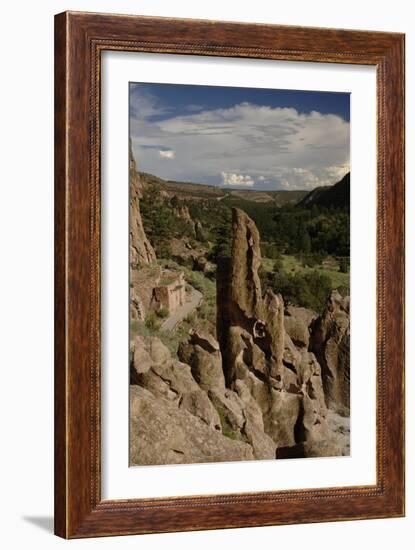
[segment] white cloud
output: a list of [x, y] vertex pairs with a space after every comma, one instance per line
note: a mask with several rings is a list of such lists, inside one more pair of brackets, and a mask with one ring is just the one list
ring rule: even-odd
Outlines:
[[[299, 113], [295, 108], [275, 108], [244, 103], [225, 109], [214, 109], [167, 118], [168, 114], [164, 114], [162, 119], [154, 117], [154, 105], [147, 98], [141, 112], [139, 106], [132, 112], [131, 125], [132, 142], [139, 169], [165, 178], [186, 181], [215, 182], [226, 181], [222, 174], [226, 174], [227, 185], [242, 185], [272, 189], [284, 188], [293, 189], [311, 189], [317, 186], [333, 184], [349, 170], [349, 154], [350, 124], [337, 115], [320, 113], [315, 111], [307, 114]], [[167, 158], [171, 159], [169, 163], [161, 162]]]
[[175, 157], [175, 151], [171, 150], [159, 150], [159, 155], [161, 158], [174, 159]]
[[224, 185], [252, 186], [254, 184], [254, 180], [248, 175], [239, 174], [235, 173], [222, 172], [222, 181]]

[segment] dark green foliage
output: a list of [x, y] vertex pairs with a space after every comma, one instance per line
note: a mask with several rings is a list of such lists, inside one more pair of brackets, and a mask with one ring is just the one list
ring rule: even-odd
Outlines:
[[156, 312], [157, 316], [161, 319], [164, 319], [168, 317], [169, 316], [169, 312], [167, 308], [162, 308]]
[[145, 327], [151, 331], [154, 331], [158, 329], [160, 324], [159, 320], [158, 320], [156, 315], [154, 312], [150, 312], [146, 317], [145, 322]]
[[347, 211], [332, 211], [322, 208], [315, 207], [308, 209], [286, 207], [283, 209], [279, 209], [268, 223], [267, 233], [269, 233], [269, 237], [274, 239], [282, 251], [288, 254], [308, 253], [312, 252], [324, 255], [332, 255], [345, 256], [349, 254], [350, 238], [349, 232], [350, 216]]
[[344, 273], [348, 273], [350, 269], [350, 257], [343, 257], [339, 258], [339, 268], [340, 272]]
[[180, 202], [176, 194], [170, 199], [170, 203], [173, 208], [178, 208], [180, 206]]
[[280, 250], [277, 245], [273, 242], [271, 243], [265, 242], [261, 242], [261, 252], [262, 256], [267, 258], [274, 259], [276, 260], [281, 259], [282, 256]]
[[165, 201], [156, 185], [147, 186], [144, 196], [140, 202], [140, 208], [144, 226], [147, 236], [154, 248], [158, 257], [170, 257], [171, 253], [170, 244], [172, 237], [182, 238], [185, 236], [192, 237], [193, 229], [191, 225], [187, 221], [176, 216], [173, 210], [172, 205]]
[[224, 199], [223, 203], [241, 208], [252, 218], [257, 226], [263, 242], [263, 255], [274, 259], [275, 255], [274, 249], [286, 254], [313, 253], [319, 253], [324, 256], [328, 255], [345, 256], [349, 255], [350, 238], [349, 233], [350, 215], [347, 210], [339, 210], [329, 209], [315, 205], [309, 208], [292, 205], [286, 205], [280, 208], [268, 203], [257, 203], [235, 198], [231, 200]]
[[263, 290], [269, 287], [276, 293], [280, 293], [286, 304], [291, 304], [308, 308], [320, 313], [324, 310], [325, 305], [332, 288], [332, 283], [329, 276], [315, 270], [302, 273], [298, 272], [292, 273], [286, 273], [283, 268], [282, 262], [277, 261], [272, 272], [266, 272], [260, 269], [260, 277]]
[[[329, 255], [340, 257], [349, 256], [350, 240], [349, 228], [350, 224], [350, 214], [348, 208], [337, 208], [321, 206], [316, 202], [309, 205], [303, 201], [297, 205], [289, 204], [279, 207], [273, 202], [256, 202], [235, 196], [231, 196], [219, 201], [214, 198], [207, 198], [203, 200], [178, 198], [176, 194], [168, 201], [162, 196], [160, 184], [156, 183], [147, 184], [144, 196], [140, 203], [144, 226], [148, 237], [155, 248], [158, 257], [171, 257], [170, 242], [172, 237], [185, 238], [196, 242], [212, 244], [208, 259], [215, 262], [218, 257], [229, 257], [231, 238], [231, 207], [238, 207], [245, 211], [253, 220], [257, 226], [262, 240], [262, 252], [265, 257], [276, 258], [281, 254], [296, 255], [318, 254], [322, 257]], [[195, 226], [175, 214], [173, 209], [186, 204], [193, 222], [200, 222], [195, 235]], [[337, 196], [342, 195], [343, 187], [331, 193]]]
[[300, 259], [303, 267], [313, 267], [320, 266], [325, 257], [325, 254], [321, 253], [310, 253], [308, 254], [301, 254], [299, 255], [299, 259]]
[[307, 228], [312, 242], [312, 250], [316, 252], [325, 252], [332, 255], [339, 256], [348, 256], [350, 251], [350, 214], [346, 211], [327, 211], [321, 210], [320, 214], [309, 221]]
[[316, 188], [300, 201], [299, 205], [309, 207], [314, 205], [331, 209], [340, 209], [350, 211], [350, 173], [348, 173], [338, 182], [332, 186]]
[[[287, 202], [280, 206], [274, 201], [247, 200], [248, 192], [243, 195], [231, 194], [223, 197], [223, 191], [217, 188], [205, 190], [203, 185], [185, 184], [169, 199], [163, 191], [166, 182], [155, 179], [147, 182], [144, 196], [140, 203], [144, 226], [148, 237], [155, 248], [158, 258], [171, 258], [171, 241], [173, 237], [184, 240], [192, 249], [201, 251], [206, 259], [216, 263], [219, 258], [231, 256], [232, 207], [242, 208], [255, 223], [261, 236], [261, 256], [275, 261], [272, 271], [260, 270], [263, 291], [268, 287], [281, 294], [286, 302], [306, 307], [319, 312], [323, 310], [331, 289], [345, 283], [345, 276], [333, 278], [333, 273], [349, 273], [350, 225], [350, 214], [348, 206], [347, 178], [332, 188], [316, 190], [308, 202], [304, 199], [297, 205]], [[193, 270], [193, 264], [179, 266], [186, 271], [186, 278], [192, 286], [203, 292], [206, 301], [206, 285], [215, 285], [215, 273], [203, 276]], [[199, 317], [211, 320], [215, 306], [213, 297], [199, 311]], [[191, 221], [179, 217], [176, 212], [182, 205], [188, 208]], [[151, 325], [160, 323], [160, 314], [154, 318], [150, 317], [145, 323]], [[330, 191], [331, 201], [319, 200]], [[192, 193], [186, 193], [188, 186]]]
[[231, 243], [232, 239], [231, 224], [232, 223], [231, 216], [231, 210], [225, 208], [221, 221], [211, 231], [211, 235], [213, 243], [212, 251], [209, 255], [209, 259], [217, 262], [218, 258], [230, 257], [231, 253]]

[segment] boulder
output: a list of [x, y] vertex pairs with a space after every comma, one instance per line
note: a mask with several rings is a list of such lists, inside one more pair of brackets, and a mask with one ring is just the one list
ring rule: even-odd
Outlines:
[[141, 374], [147, 372], [151, 367], [154, 362], [149, 352], [146, 348], [146, 340], [141, 336], [137, 336], [133, 342], [131, 347], [132, 355], [132, 361], [136, 374]]
[[208, 425], [195, 415], [160, 396], [155, 396], [145, 388], [132, 385], [130, 389], [130, 465], [151, 465], [201, 463], [242, 460], [252, 460], [254, 457], [251, 446], [246, 443], [226, 437], [219, 431]]
[[285, 333], [284, 341], [283, 364], [294, 373], [297, 374], [298, 370], [301, 360], [301, 353], [299, 349], [295, 346], [288, 333]]
[[285, 330], [292, 340], [294, 344], [300, 347], [308, 348], [310, 335], [310, 331], [309, 328], [312, 321], [316, 318], [316, 314], [310, 310], [302, 307], [295, 307], [290, 305], [285, 309], [284, 324]]
[[133, 344], [134, 356], [134, 367], [138, 374], [145, 372], [149, 369], [151, 365], [162, 365], [172, 358], [169, 350], [158, 337], [146, 336], [137, 335], [134, 340]]
[[197, 389], [197, 390], [185, 393], [183, 395], [179, 403], [179, 408], [186, 410], [194, 416], [197, 417], [210, 427], [218, 431], [222, 432], [220, 418], [216, 410], [212, 405], [206, 393]]
[[276, 444], [269, 435], [265, 433], [262, 413], [261, 409], [246, 385], [239, 379], [235, 384], [235, 390], [242, 404], [242, 408], [245, 420], [242, 430], [243, 437], [252, 447], [255, 458], [260, 459], [273, 459], [275, 456]]
[[131, 381], [151, 391], [154, 396], [158, 396], [177, 403], [180, 408], [187, 410], [215, 429], [220, 430], [220, 420], [216, 411], [205, 393], [199, 386], [193, 377], [189, 365], [171, 358], [168, 348], [157, 337], [145, 337], [139, 336], [135, 339], [133, 361], [136, 375]]
[[216, 389], [220, 390], [225, 388], [225, 381], [222, 366], [222, 358], [218, 343], [214, 337], [208, 333], [198, 332], [191, 333], [189, 342], [179, 344], [178, 355], [180, 359], [190, 365], [193, 377], [199, 385], [201, 389], [207, 391], [211, 389]]
[[154, 289], [159, 285], [162, 275], [162, 268], [156, 264], [151, 265], [142, 265], [138, 268], [132, 267], [130, 270], [130, 319], [145, 320], [147, 314], [154, 309]]
[[198, 220], [197, 219], [194, 223], [194, 228], [196, 239], [202, 242], [205, 242], [207, 238], [206, 235], [206, 234], [200, 221]]
[[130, 292], [130, 320], [136, 320], [145, 321], [145, 309], [141, 297], [133, 292]]
[[183, 204], [176, 204], [178, 205], [173, 205], [173, 212], [175, 216], [188, 222], [192, 222], [192, 221], [189, 210], [187, 205]]
[[218, 412], [221, 420], [222, 432], [230, 438], [247, 442], [252, 448], [255, 459], [271, 459], [275, 457], [276, 443], [265, 433], [261, 408], [253, 397], [250, 391], [242, 380], [237, 380], [235, 384], [235, 391], [229, 390], [219, 391], [209, 391], [209, 398]]
[[218, 412], [221, 420], [223, 432], [236, 439], [240, 438], [240, 433], [245, 421], [242, 404], [236, 393], [228, 389], [223, 391], [211, 390], [208, 393], [209, 398], [215, 408]]
[[268, 288], [264, 296], [263, 306], [264, 330], [265, 334], [264, 339], [256, 338], [257, 343], [264, 349], [269, 357], [269, 374], [272, 378], [277, 379], [282, 377], [283, 357], [285, 344], [284, 315], [284, 304], [281, 295], [276, 295]]
[[259, 233], [255, 224], [242, 210], [236, 208], [232, 209], [232, 230], [233, 234], [232, 245], [232, 260], [230, 268], [229, 296], [230, 306], [230, 324], [244, 323], [248, 320], [254, 321], [263, 317], [261, 286], [258, 271], [261, 263], [260, 242]]
[[269, 392], [269, 407], [268, 412], [264, 416], [264, 424], [266, 433], [271, 437], [278, 447], [287, 447], [295, 445], [298, 439], [297, 429], [301, 408], [302, 397], [299, 393], [288, 391], [284, 389], [278, 390], [270, 387]]

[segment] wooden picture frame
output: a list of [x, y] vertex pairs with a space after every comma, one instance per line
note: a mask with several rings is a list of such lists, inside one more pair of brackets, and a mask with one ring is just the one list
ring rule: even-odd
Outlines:
[[[87, 537], [360, 519], [404, 516], [404, 34], [357, 31], [84, 13], [64, 12], [55, 17], [55, 534], [65, 538]], [[101, 410], [100, 375], [100, 54], [106, 50], [167, 53], [264, 59], [373, 65], [377, 73], [377, 461], [376, 485], [239, 494], [106, 501], [101, 500], [100, 415]]]

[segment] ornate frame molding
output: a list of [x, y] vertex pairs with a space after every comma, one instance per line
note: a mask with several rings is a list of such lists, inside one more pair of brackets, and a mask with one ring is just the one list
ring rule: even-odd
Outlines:
[[[65, 538], [281, 524], [400, 516], [404, 514], [404, 164], [404, 35], [399, 34], [129, 16], [65, 12], [55, 17], [55, 408], [55, 533]], [[239, 494], [108, 501], [101, 501], [100, 452], [100, 153], [100, 93], [101, 51], [114, 50], [375, 65], [377, 70], [377, 161], [378, 165], [377, 258], [377, 484], [370, 486]]]

